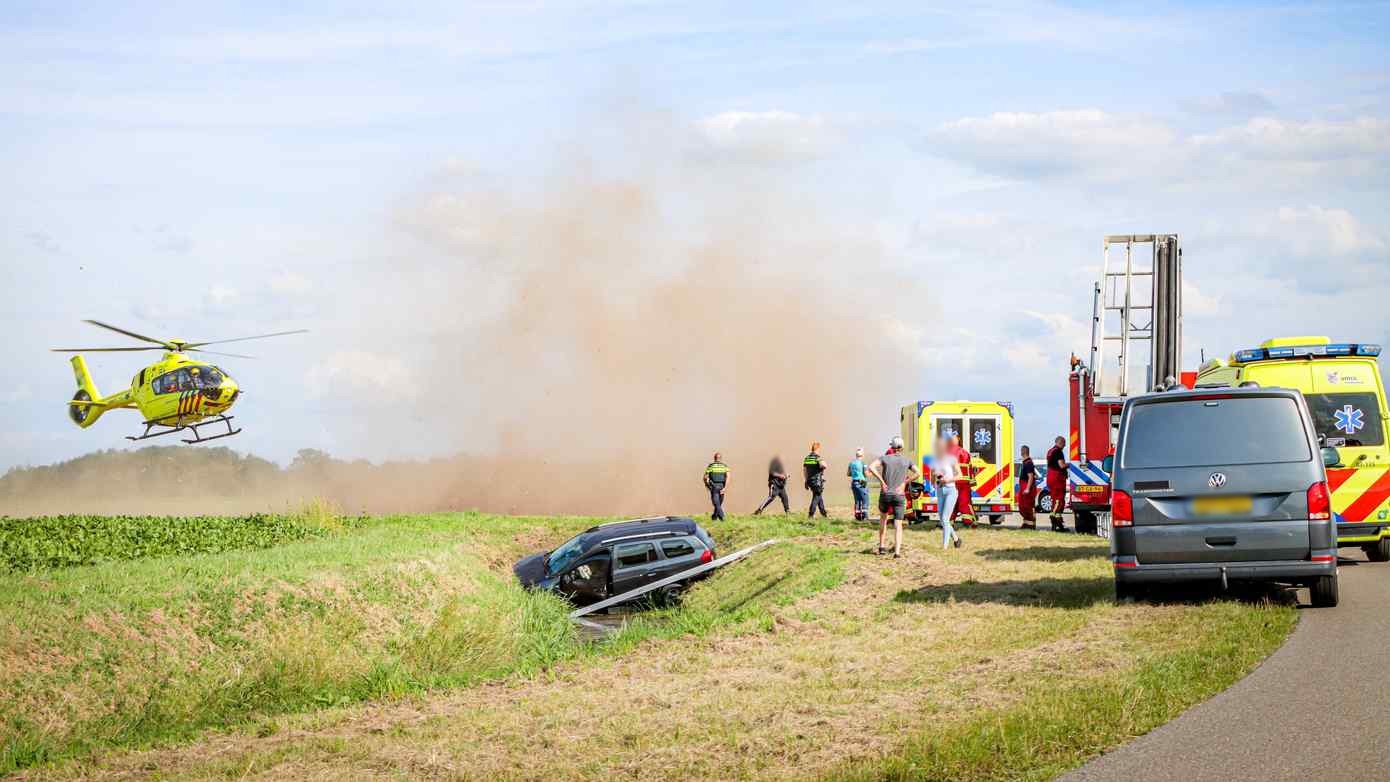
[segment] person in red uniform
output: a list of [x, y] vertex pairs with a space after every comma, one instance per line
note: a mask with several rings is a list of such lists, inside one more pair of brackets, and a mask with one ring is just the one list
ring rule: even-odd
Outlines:
[[1023, 520], [1021, 526], [1025, 529], [1036, 529], [1035, 503], [1038, 491], [1036, 469], [1030, 453], [1029, 446], [1025, 445], [1021, 449], [1021, 459], [1018, 477], [1018, 509]]
[[975, 523], [975, 517], [971, 500], [973, 477], [970, 453], [961, 446], [957, 437], [953, 436], [948, 440], [948, 454], [960, 464], [960, 478], [956, 481], [957, 495], [957, 503], [953, 520], [959, 519], [964, 525], [971, 526]]
[[1067, 478], [1066, 439], [1058, 435], [1053, 446], [1047, 453], [1047, 483], [1051, 499], [1050, 521], [1054, 531], [1064, 531], [1063, 512], [1066, 500], [1068, 484]]

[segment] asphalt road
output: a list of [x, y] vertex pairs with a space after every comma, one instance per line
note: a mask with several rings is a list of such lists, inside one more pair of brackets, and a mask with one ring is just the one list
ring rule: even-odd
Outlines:
[[[1304, 609], [1299, 623], [1286, 644], [1241, 682], [1163, 726], [1061, 778], [1066, 781], [1127, 780], [1198, 782], [1205, 780], [1390, 780], [1390, 563], [1368, 564], [1359, 549], [1342, 549], [1341, 556], [1352, 561], [1340, 566], [1340, 605], [1334, 609]], [[1301, 592], [1302, 605], [1307, 605], [1307, 590]]]

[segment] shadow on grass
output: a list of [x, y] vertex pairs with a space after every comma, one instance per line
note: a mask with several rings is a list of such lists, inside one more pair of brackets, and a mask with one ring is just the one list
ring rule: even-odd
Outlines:
[[[1075, 577], [987, 582], [967, 581], [955, 584], [922, 587], [918, 589], [900, 591], [894, 598], [895, 603], [938, 603], [957, 602], [1072, 609], [1082, 609], [1114, 600], [1114, 580], [1109, 577]], [[1233, 584], [1229, 590], [1222, 590], [1217, 583], [1171, 585], [1147, 589], [1137, 602], [1153, 604], [1194, 604], [1222, 600], [1234, 600], [1251, 604], [1268, 603], [1292, 605], [1297, 603], [1297, 590], [1273, 584]]]
[[1106, 577], [1076, 578], [1047, 578], [1025, 581], [1015, 580], [991, 582], [967, 581], [955, 584], [923, 587], [915, 590], [902, 590], [893, 598], [896, 603], [945, 603], [953, 601], [982, 604], [991, 603], [1010, 605], [1080, 609], [1113, 599], [1113, 579]]
[[1106, 559], [1109, 555], [1109, 545], [1086, 546], [1036, 546], [1024, 548], [996, 549], [984, 549], [975, 553], [982, 558], [992, 560], [1066, 562], [1092, 559]]

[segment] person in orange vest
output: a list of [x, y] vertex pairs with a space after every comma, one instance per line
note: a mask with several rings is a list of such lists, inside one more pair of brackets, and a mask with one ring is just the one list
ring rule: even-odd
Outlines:
[[975, 522], [975, 516], [971, 500], [972, 488], [974, 481], [970, 453], [960, 446], [958, 437], [953, 436], [948, 439], [948, 456], [955, 459], [961, 467], [956, 483], [957, 493], [957, 503], [953, 519], [958, 519], [967, 526], [973, 526]]

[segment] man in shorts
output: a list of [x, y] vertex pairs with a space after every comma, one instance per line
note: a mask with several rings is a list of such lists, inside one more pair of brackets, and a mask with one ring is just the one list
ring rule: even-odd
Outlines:
[[874, 461], [866, 471], [880, 483], [879, 509], [881, 516], [877, 553], [883, 554], [888, 519], [890, 515], [894, 518], [895, 532], [894, 558], [899, 558], [901, 553], [903, 522], [906, 510], [906, 487], [909, 481], [916, 479], [920, 474], [911, 460], [902, 455], [903, 443], [902, 437], [894, 437], [888, 453]]

